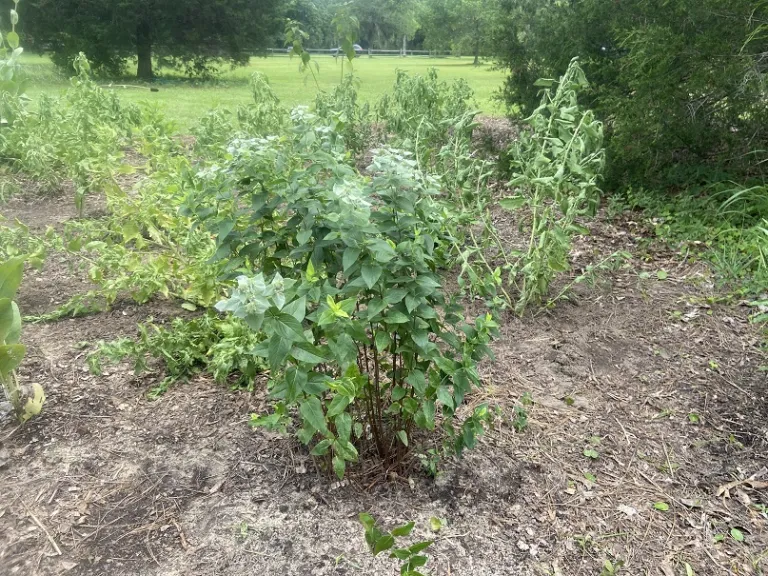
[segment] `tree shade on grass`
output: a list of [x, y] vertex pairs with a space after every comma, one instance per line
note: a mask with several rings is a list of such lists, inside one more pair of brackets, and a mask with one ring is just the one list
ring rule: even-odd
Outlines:
[[49, 52], [57, 65], [66, 69], [79, 52], [85, 52], [95, 68], [116, 76], [124, 72], [130, 59], [136, 58], [138, 77], [148, 81], [153, 78], [153, 55], [191, 75], [204, 75], [210, 72], [212, 64], [227, 62], [246, 65], [250, 55], [269, 44], [276, 28], [282, 0], [31, 0], [21, 8], [26, 11], [25, 30], [31, 40], [30, 47]]

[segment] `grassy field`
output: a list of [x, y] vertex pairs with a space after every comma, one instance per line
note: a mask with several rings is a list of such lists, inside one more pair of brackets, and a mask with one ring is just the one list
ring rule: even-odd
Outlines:
[[[114, 84], [123, 99], [134, 102], [156, 102], [172, 118], [176, 120], [180, 131], [185, 133], [207, 110], [221, 106], [233, 108], [251, 99], [247, 80], [253, 72], [260, 71], [268, 76], [276, 93], [286, 105], [310, 104], [318, 91], [309, 73], [300, 74], [298, 59], [283, 54], [264, 58], [253, 58], [248, 66], [226, 71], [217, 82], [194, 82], [172, 77], [161, 78], [154, 84], [160, 91], [151, 93], [147, 86], [130, 79]], [[431, 67], [437, 67], [441, 80], [466, 79], [475, 92], [478, 107], [487, 115], [499, 115], [503, 111], [491, 97], [502, 85], [504, 75], [487, 64], [474, 67], [471, 58], [375, 57], [371, 58], [364, 56], [354, 62], [354, 72], [360, 78], [359, 92], [362, 100], [372, 102], [392, 88], [398, 68], [413, 74], [423, 73]], [[43, 93], [54, 95], [62, 93], [68, 86], [67, 79], [58, 72], [47, 58], [35, 55], [24, 55], [24, 62], [32, 82], [28, 92], [33, 99]], [[321, 90], [330, 89], [338, 83], [341, 75], [341, 61], [327, 55], [317, 55], [312, 58], [318, 62], [320, 69], [317, 77]], [[345, 73], [349, 65], [345, 63]]]

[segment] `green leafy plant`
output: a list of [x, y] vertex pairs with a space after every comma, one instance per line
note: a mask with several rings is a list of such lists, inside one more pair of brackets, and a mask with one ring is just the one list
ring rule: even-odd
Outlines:
[[[166, 390], [171, 383], [188, 379], [201, 371], [210, 373], [218, 383], [230, 381], [233, 385], [252, 388], [255, 377], [265, 369], [264, 363], [250, 353], [261, 340], [260, 335], [250, 330], [243, 322], [231, 316], [225, 317], [210, 312], [191, 319], [179, 318], [172, 320], [169, 326], [162, 326], [151, 322], [139, 326], [139, 335], [137, 339], [126, 338], [110, 342], [99, 342], [95, 350], [88, 357], [88, 366], [94, 374], [102, 374], [104, 362], [112, 364], [126, 360], [130, 360], [137, 375], [149, 370], [149, 360], [153, 359], [163, 364], [165, 375], [163, 381], [153, 390], [152, 395], [156, 396]], [[235, 379], [229, 379], [232, 374], [238, 375]]]
[[20, 46], [20, 38], [15, 29], [20, 19], [17, 11], [19, 0], [14, 0], [14, 7], [10, 11], [11, 30], [4, 35], [0, 34], [0, 142], [4, 142], [8, 131], [15, 126], [16, 122], [24, 117], [25, 113], [24, 106], [27, 100], [25, 93], [27, 83], [23, 77], [20, 64], [20, 58], [24, 49]]
[[[245, 164], [236, 152], [229, 171], [219, 183], [218, 203], [212, 212], [204, 202], [190, 199], [190, 207], [208, 218], [214, 231], [219, 231], [217, 257], [227, 260], [229, 270], [250, 269], [261, 272], [237, 277], [238, 285], [216, 307], [242, 319], [254, 330], [264, 332], [265, 340], [254, 352], [265, 358], [271, 369], [270, 396], [299, 415], [298, 438], [343, 477], [348, 462], [356, 462], [361, 451], [371, 451], [390, 465], [401, 464], [421, 431], [431, 431], [440, 425], [445, 435], [444, 449], [455, 454], [473, 446], [492, 416], [486, 405], [480, 405], [456, 427], [456, 415], [473, 387], [481, 385], [476, 363], [491, 352], [487, 344], [498, 327], [489, 314], [465, 324], [459, 306], [444, 299], [435, 267], [435, 249], [441, 234], [442, 213], [434, 190], [408, 157], [396, 151], [382, 151], [373, 160], [370, 180], [359, 177], [342, 163], [344, 158], [314, 151], [323, 142], [298, 135], [286, 151], [278, 141], [251, 142], [240, 152], [252, 160]], [[262, 161], [285, 167], [284, 175], [267, 176], [259, 167]], [[258, 424], [287, 426], [286, 420], [265, 416]], [[243, 187], [245, 173], [256, 176]], [[276, 159], [287, 153], [286, 163]], [[304, 157], [315, 159], [309, 166]]]
[[367, 545], [374, 556], [390, 550], [390, 558], [396, 559], [401, 563], [400, 570], [401, 576], [425, 576], [418, 570], [428, 563], [429, 558], [424, 552], [432, 545], [433, 541], [423, 541], [417, 542], [407, 547], [397, 547], [397, 539], [410, 536], [416, 523], [411, 522], [395, 528], [390, 533], [379, 528], [374, 518], [370, 514], [360, 513], [359, 519], [365, 530], [365, 537]]
[[42, 387], [36, 383], [32, 385], [32, 393], [31, 397], [26, 397], [23, 390], [18, 381], [16, 370], [21, 363], [26, 352], [26, 346], [20, 343], [21, 331], [21, 318], [18, 306], [14, 300], [17, 289], [21, 283], [24, 263], [22, 259], [19, 258], [0, 263], [0, 381], [5, 395], [19, 421], [23, 423], [41, 412], [45, 397]]
[[525, 430], [528, 426], [528, 416], [527, 412], [523, 406], [514, 406], [514, 417], [512, 421], [512, 426], [517, 432], [521, 432]]
[[471, 107], [473, 92], [465, 80], [461, 79], [451, 84], [439, 81], [437, 70], [432, 68], [424, 75], [409, 76], [405, 71], [398, 70], [392, 94], [383, 95], [375, 108], [380, 120], [385, 123], [388, 133], [394, 136], [396, 145], [413, 151], [420, 166], [426, 169], [435, 161], [439, 151], [453, 139], [458, 136], [465, 141], [470, 138], [474, 128], [473, 119], [478, 112]]
[[[527, 235], [529, 241], [510, 246], [502, 240], [494, 224], [490, 206], [495, 200], [482, 190], [489, 174], [488, 163], [473, 160], [465, 161], [450, 172], [464, 175], [455, 184], [461, 209], [453, 229], [452, 254], [460, 265], [459, 286], [464, 292], [482, 297], [491, 308], [514, 308], [520, 315], [534, 302], [551, 306], [568, 295], [574, 284], [594, 283], [599, 274], [619, 267], [631, 255], [620, 251], [586, 267], [555, 295], [549, 296], [550, 285], [557, 274], [568, 271], [572, 236], [590, 233], [582, 223], [585, 217], [593, 215], [598, 203], [599, 190], [597, 186], [603, 169], [602, 125], [590, 110], [584, 110], [577, 98], [588, 86], [584, 73], [575, 59], [559, 81], [541, 79], [537, 84], [544, 89], [540, 105], [525, 122], [527, 126], [505, 155], [515, 194], [501, 199], [500, 206], [515, 213], [519, 230]], [[469, 159], [465, 143], [455, 146], [465, 152], [454, 156]]]
[[517, 311], [522, 313], [530, 303], [539, 301], [547, 295], [551, 281], [556, 273], [567, 270], [571, 236], [579, 234], [588, 234], [588, 229], [578, 223], [578, 218], [595, 213], [599, 194], [598, 183], [604, 164], [604, 151], [602, 146], [603, 128], [592, 112], [581, 108], [578, 102], [578, 95], [589, 86], [579, 63], [574, 58], [566, 72], [557, 83], [551, 80], [541, 80], [536, 84], [544, 88], [541, 104], [526, 121], [532, 130], [522, 132], [519, 140], [513, 144], [510, 154], [510, 169], [513, 175], [510, 185], [516, 188], [517, 193], [500, 201], [502, 207], [511, 210], [526, 209], [530, 239], [519, 260], [510, 267], [510, 276], [518, 286]]

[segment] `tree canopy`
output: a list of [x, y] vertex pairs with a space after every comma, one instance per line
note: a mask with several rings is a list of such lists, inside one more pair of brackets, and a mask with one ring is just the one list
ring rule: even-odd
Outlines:
[[476, 66], [479, 62], [479, 56], [492, 53], [494, 33], [498, 16], [498, 0], [423, 0], [420, 13], [420, 24], [425, 37], [425, 44], [429, 49], [448, 50], [460, 54], [470, 54], [474, 56]]
[[124, 74], [130, 61], [137, 59], [137, 76], [143, 79], [151, 79], [153, 75], [153, 57], [195, 75], [203, 75], [209, 72], [211, 63], [231, 62], [235, 64], [247, 62], [250, 55], [269, 45], [279, 27], [278, 20], [283, 0], [30, 0], [26, 6], [25, 29], [33, 48], [50, 52], [56, 65], [67, 66], [79, 52], [84, 51], [96, 69], [115, 75]]

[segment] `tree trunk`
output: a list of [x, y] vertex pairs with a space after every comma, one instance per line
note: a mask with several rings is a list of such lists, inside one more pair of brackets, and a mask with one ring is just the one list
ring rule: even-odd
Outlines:
[[137, 67], [137, 78], [150, 82], [153, 78], [152, 57], [152, 47], [151, 26], [148, 20], [144, 19], [138, 24], [136, 38], [138, 66]]
[[476, 30], [475, 42], [474, 47], [474, 66], [478, 66], [479, 64], [480, 42], [479, 30]]
[[404, 57], [408, 54], [406, 52], [407, 46], [407, 36], [403, 34], [402, 56]]

